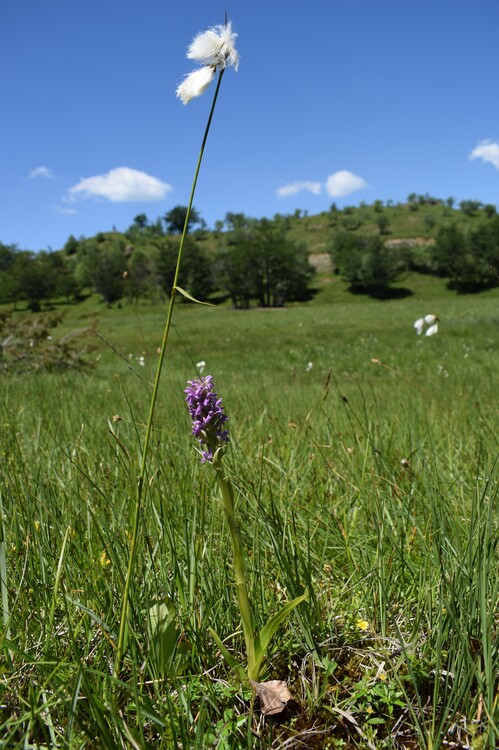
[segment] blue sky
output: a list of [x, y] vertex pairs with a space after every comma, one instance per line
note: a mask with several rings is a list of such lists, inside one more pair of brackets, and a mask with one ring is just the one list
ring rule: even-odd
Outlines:
[[69, 235], [88, 236], [114, 228], [125, 230], [140, 212], [154, 220], [178, 204], [186, 205], [214, 87], [185, 106], [175, 96], [176, 87], [194, 66], [184, 55], [194, 34], [222, 21], [226, 9], [238, 34], [239, 71], [226, 70], [193, 204], [210, 226], [229, 211], [260, 217], [306, 209], [312, 214], [328, 209], [333, 201], [339, 206], [384, 200], [404, 201], [410, 192], [499, 204], [499, 98], [497, 94], [499, 3], [494, 0], [310, 0], [306, 3], [284, 0], [177, 3], [153, 0], [1, 0], [0, 84], [2, 108], [0, 139], [0, 241], [35, 250], [62, 247]]

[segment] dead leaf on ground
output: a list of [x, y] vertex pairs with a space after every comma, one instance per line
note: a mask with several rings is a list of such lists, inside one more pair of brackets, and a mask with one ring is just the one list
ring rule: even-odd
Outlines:
[[274, 715], [282, 712], [288, 703], [293, 698], [285, 682], [281, 680], [272, 680], [260, 683], [252, 681], [252, 685], [261, 702], [262, 715]]

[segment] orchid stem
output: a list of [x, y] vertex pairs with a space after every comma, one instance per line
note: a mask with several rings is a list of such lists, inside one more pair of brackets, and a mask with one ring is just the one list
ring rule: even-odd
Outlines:
[[233, 561], [237, 595], [247, 653], [248, 673], [252, 673], [255, 662], [255, 640], [253, 622], [246, 582], [243, 551], [239, 528], [236, 521], [232, 485], [223, 470], [220, 457], [216, 457], [213, 462], [222, 496], [225, 516], [229, 527], [233, 553]]

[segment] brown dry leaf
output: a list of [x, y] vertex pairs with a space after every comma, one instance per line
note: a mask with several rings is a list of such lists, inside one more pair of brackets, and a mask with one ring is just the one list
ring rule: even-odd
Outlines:
[[260, 699], [262, 714], [267, 715], [272, 715], [277, 714], [283, 711], [287, 703], [293, 698], [285, 682], [281, 680], [271, 680], [261, 683], [252, 681], [252, 685]]

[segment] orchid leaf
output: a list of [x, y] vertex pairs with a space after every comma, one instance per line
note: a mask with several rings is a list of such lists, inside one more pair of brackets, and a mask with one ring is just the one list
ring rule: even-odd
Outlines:
[[195, 298], [185, 290], [177, 285], [178, 286], [174, 286], [174, 289], [187, 299], [193, 302], [202, 305], [211, 306], [215, 307], [212, 303], [200, 301]]
[[244, 668], [232, 655], [228, 650], [216, 632], [211, 628], [208, 629], [216, 644], [229, 666], [236, 674], [241, 682], [246, 682], [246, 676]]
[[307, 590], [304, 594], [286, 603], [278, 613], [270, 619], [255, 638], [255, 661], [253, 665], [248, 665], [249, 676], [251, 680], [257, 681], [262, 661], [265, 655], [271, 639], [277, 630], [280, 624], [284, 621], [294, 608], [307, 599], [309, 595]]

